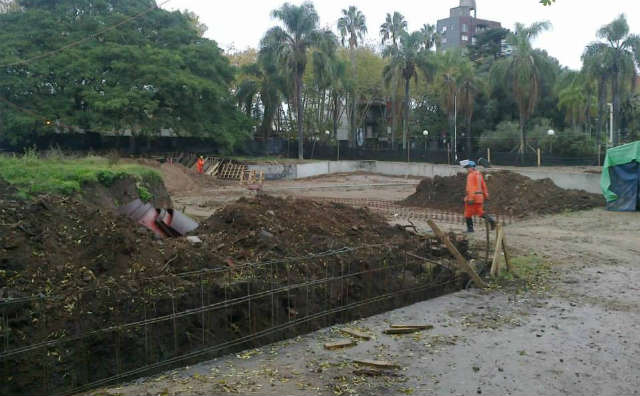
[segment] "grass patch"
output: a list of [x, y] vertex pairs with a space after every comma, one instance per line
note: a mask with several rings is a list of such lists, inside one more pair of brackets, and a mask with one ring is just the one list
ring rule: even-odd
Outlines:
[[40, 158], [35, 152], [31, 151], [21, 157], [0, 156], [0, 177], [19, 190], [18, 196], [23, 197], [46, 193], [69, 195], [81, 191], [84, 184], [99, 183], [107, 187], [111, 186], [118, 180], [125, 177], [132, 176], [141, 181], [161, 180], [160, 174], [154, 170], [140, 165], [132, 164], [110, 164], [108, 159], [94, 156], [83, 158]]
[[549, 290], [549, 281], [553, 275], [552, 264], [538, 256], [532, 255], [512, 257], [511, 262], [513, 269], [513, 273], [503, 270], [494, 281], [494, 286], [499, 287], [511, 287], [523, 291], [533, 291], [541, 293]]

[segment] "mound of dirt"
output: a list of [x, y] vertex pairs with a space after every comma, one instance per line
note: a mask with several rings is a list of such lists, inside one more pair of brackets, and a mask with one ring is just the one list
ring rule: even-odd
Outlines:
[[[116, 374], [115, 365], [100, 363], [113, 360], [114, 333], [99, 330], [118, 324], [136, 322], [149, 317], [165, 317], [173, 312], [200, 306], [205, 295], [209, 305], [226, 299], [241, 298], [251, 291], [285, 286], [291, 282], [324, 278], [327, 268], [350, 269], [354, 272], [367, 270], [372, 263], [407, 263], [403, 249], [362, 248], [343, 255], [301, 262], [294, 267], [281, 264], [270, 268], [271, 283], [266, 283], [258, 276], [250, 277], [240, 264], [289, 257], [297, 257], [347, 247], [381, 244], [403, 247], [420, 256], [448, 260], [452, 258], [438, 241], [416, 236], [402, 229], [389, 226], [384, 219], [364, 209], [302, 200], [288, 200], [266, 196], [241, 200], [216, 213], [195, 232], [203, 242], [195, 247], [184, 238], [159, 240], [149, 231], [108, 209], [100, 208], [82, 196], [70, 197], [43, 196], [27, 201], [16, 199], [12, 188], [0, 179], [0, 300], [21, 302], [5, 306], [12, 336], [8, 343], [11, 350], [72, 335], [94, 333], [91, 337], [51, 347], [57, 353], [43, 360], [41, 350], [11, 357], [0, 371], [0, 394], [45, 394], [52, 389], [67, 389], [63, 379], [71, 372], [79, 374], [78, 384]], [[203, 331], [199, 315], [185, 318], [178, 333], [170, 322], [154, 324], [149, 334], [150, 353], [145, 352], [146, 326], [118, 332], [117, 342], [126, 353], [121, 359], [127, 367], [143, 366], [151, 354], [179, 353], [202, 347], [202, 341], [192, 336]], [[325, 308], [326, 293], [319, 289], [317, 298], [291, 300], [296, 293], [279, 295], [276, 306], [268, 299], [252, 308], [235, 308], [226, 315], [211, 316], [210, 339], [222, 342], [256, 330], [247, 327], [247, 315], [255, 315], [258, 330], [273, 326], [273, 313], [283, 324], [296, 311]], [[423, 284], [427, 276], [434, 282], [451, 281], [453, 274], [438, 267], [426, 273], [422, 262], [414, 262], [407, 277], [382, 276], [376, 284], [362, 274], [347, 281], [350, 299], [367, 298], [387, 293], [389, 289]], [[369, 306], [330, 320], [344, 320], [414, 302], [425, 293]], [[207, 269], [204, 278], [175, 275]], [[433, 296], [460, 287], [461, 283], [429, 292]], [[324, 318], [301, 328], [309, 330], [326, 325]], [[46, 387], [41, 381], [44, 372], [54, 380]], [[337, 305], [343, 301], [336, 289], [331, 301]], [[466, 254], [466, 241], [457, 241], [459, 249]], [[236, 272], [215, 271], [222, 268]], [[361, 287], [366, 281], [371, 287]]]
[[[532, 215], [542, 215], [558, 213], [566, 211], [576, 211], [589, 209], [605, 205], [603, 199], [600, 195], [588, 193], [580, 190], [566, 190], [559, 187], [550, 179], [534, 180], [522, 175], [508, 171], [499, 171], [485, 174], [485, 178], [490, 195], [490, 201], [485, 204], [485, 208], [489, 213], [521, 217]], [[464, 201], [466, 178], [466, 173], [460, 173], [455, 176], [447, 177], [439, 177], [424, 179], [418, 186], [415, 193], [400, 203], [408, 206], [423, 207], [446, 210], [462, 211], [464, 207]]]
[[195, 179], [201, 175], [198, 175], [197, 173], [181, 164], [177, 163], [170, 164], [168, 163], [163, 163], [160, 168], [166, 187], [170, 194], [190, 192], [198, 191], [200, 188], [200, 183]]

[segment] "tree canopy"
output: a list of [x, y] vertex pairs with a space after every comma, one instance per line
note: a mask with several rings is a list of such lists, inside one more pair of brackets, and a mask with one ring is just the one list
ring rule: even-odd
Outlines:
[[[157, 7], [154, 0], [20, 0], [20, 9], [0, 15], [0, 97], [18, 106], [0, 103], [0, 129], [3, 138], [15, 141], [31, 134], [49, 132], [53, 129], [94, 131], [119, 134], [128, 131], [135, 135], [154, 135], [165, 129], [179, 135], [215, 137], [223, 149], [231, 150], [246, 139], [247, 120], [235, 106], [229, 88], [234, 78], [234, 70], [215, 42], [202, 37], [202, 27], [191, 13], [167, 12]], [[104, 29], [116, 25], [116, 29]]]

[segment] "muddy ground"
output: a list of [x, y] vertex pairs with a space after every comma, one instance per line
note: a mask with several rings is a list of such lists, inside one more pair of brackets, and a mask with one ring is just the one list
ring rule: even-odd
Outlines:
[[[507, 227], [508, 240], [523, 263], [529, 263], [534, 274], [526, 283], [506, 282], [487, 291], [475, 290], [463, 291], [362, 320], [347, 326], [365, 329], [376, 337], [370, 341], [360, 341], [357, 347], [333, 352], [324, 350], [322, 343], [343, 338], [338, 326], [272, 345], [93, 393], [116, 395], [146, 394], [151, 395], [243, 394], [276, 395], [348, 395], [431, 394], [454, 395], [486, 394], [539, 395], [556, 394], [631, 395], [640, 393], [640, 337], [640, 270], [637, 259], [640, 252], [640, 213], [614, 213], [596, 210], [531, 219]], [[355, 376], [352, 359], [388, 359], [402, 367], [382, 377]], [[382, 329], [396, 322], [432, 324], [433, 330], [407, 336], [389, 336], [381, 334]]]

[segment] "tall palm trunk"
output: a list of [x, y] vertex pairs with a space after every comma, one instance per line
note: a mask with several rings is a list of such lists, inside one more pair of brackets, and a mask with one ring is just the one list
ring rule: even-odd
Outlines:
[[525, 130], [525, 125], [526, 121], [524, 116], [520, 116], [520, 145], [519, 149], [520, 159], [521, 164], [524, 164], [525, 158], [526, 145]]
[[303, 116], [302, 93], [302, 73], [296, 73], [295, 82], [297, 111], [298, 117], [297, 121], [298, 131], [298, 160], [304, 160], [303, 141], [304, 137], [303, 128]]
[[472, 154], [472, 148], [471, 127], [471, 118], [467, 116], [467, 128], [466, 145], [467, 153], [466, 158], [470, 158]]
[[397, 110], [397, 105], [398, 97], [397, 93], [398, 89], [398, 76], [395, 71], [392, 80], [392, 92], [391, 115], [392, 117], [391, 122], [392, 132], [391, 137], [392, 149], [395, 149], [396, 132], [398, 128], [398, 118], [396, 108]]
[[403, 132], [403, 140], [406, 144], [405, 145], [405, 149], [409, 149], [408, 133], [409, 115], [409, 97], [411, 76], [410, 78], [405, 78], [405, 94], [404, 109]]
[[607, 90], [606, 85], [606, 76], [600, 76], [598, 84], [598, 120], [597, 141], [599, 145], [602, 141], [603, 133], [605, 130], [604, 125], [606, 125], [605, 105], [606, 101]]
[[619, 73], [617, 72], [613, 74], [612, 83], [613, 110], [614, 114], [613, 137], [613, 145], [615, 146], [619, 145], [620, 110], [621, 102], [620, 92], [619, 85]]
[[[356, 113], [358, 104], [355, 84], [352, 90], [352, 98], [351, 117], [350, 139], [349, 139], [351, 148], [355, 146], [356, 132]], [[351, 61], [354, 80], [356, 79], [357, 75], [356, 59], [354, 47], [351, 44], [350, 53]]]

